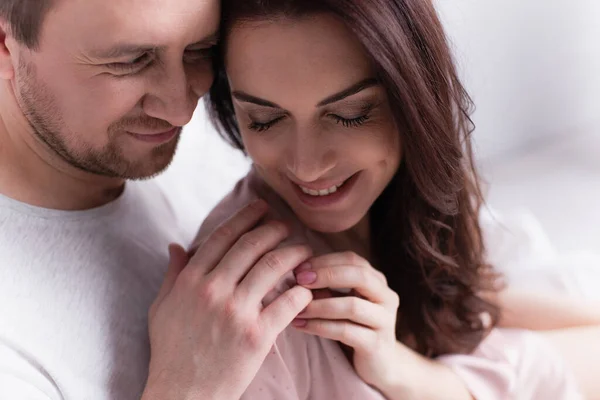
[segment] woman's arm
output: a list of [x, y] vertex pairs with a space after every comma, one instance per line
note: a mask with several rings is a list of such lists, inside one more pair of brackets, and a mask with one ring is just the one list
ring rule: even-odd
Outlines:
[[591, 302], [557, 293], [545, 292], [527, 292], [521, 289], [507, 287], [495, 296], [495, 300], [500, 307], [502, 315], [499, 325], [501, 327], [526, 329], [540, 331], [546, 331], [576, 327], [595, 326], [600, 326], [600, 304], [595, 304]]
[[438, 400], [442, 398], [446, 400], [474, 400], [463, 379], [456, 374], [451, 367], [435, 360], [429, 359], [422, 356], [399, 343], [393, 356], [396, 361], [396, 366], [390, 370], [386, 378], [377, 383], [377, 388], [390, 400], [402, 399], [411, 400]]
[[577, 381], [587, 400], [596, 400], [600, 399], [600, 381], [599, 377], [600, 349], [600, 325], [597, 326], [584, 327], [556, 330], [542, 333], [542, 335], [552, 343], [556, 349], [557, 348], [573, 371]]

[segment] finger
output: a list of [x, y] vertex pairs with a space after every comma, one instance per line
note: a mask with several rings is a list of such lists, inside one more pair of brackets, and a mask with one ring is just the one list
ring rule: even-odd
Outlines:
[[221, 225], [212, 233], [202, 243], [196, 250], [192, 249], [195, 253], [192, 258], [192, 264], [206, 274], [212, 270], [238, 240], [244, 234], [253, 228], [265, 214], [268, 208], [267, 204], [263, 200], [258, 200], [248, 205], [239, 211], [232, 217]]
[[352, 252], [339, 252], [337, 253], [331, 253], [313, 258], [303, 265], [299, 267], [298, 272], [305, 270], [315, 270], [335, 266], [353, 265], [373, 270], [375, 275], [387, 285], [387, 279], [384, 274], [379, 271], [375, 268], [365, 259]]
[[[237, 288], [237, 296], [250, 304], [257, 304], [262, 301], [267, 294], [279, 283], [285, 274], [289, 273], [312, 255], [311, 247], [299, 245], [279, 248], [268, 253], [264, 256], [253, 266]], [[293, 285], [297, 285], [294, 280]]]
[[[208, 274], [217, 276], [221, 279], [224, 279], [236, 286], [253, 267], [271, 251], [277, 247], [289, 234], [289, 230], [285, 224], [275, 221], [271, 221], [245, 234], [237, 241], [213, 270]], [[290, 270], [297, 265], [290, 266]], [[272, 259], [267, 258], [268, 262]], [[271, 260], [274, 262], [279, 260]], [[278, 276], [280, 278], [283, 273]]]
[[327, 299], [335, 297], [334, 293], [331, 290], [327, 289], [315, 289], [317, 290], [313, 290], [313, 297], [315, 300], [318, 299]]
[[177, 244], [171, 244], [169, 247], [169, 255], [170, 261], [160, 289], [155, 302], [160, 303], [168, 295], [173, 287], [179, 275], [189, 261], [187, 254], [183, 247]]
[[356, 291], [360, 295], [373, 302], [378, 303], [384, 303], [391, 302], [393, 291], [377, 277], [375, 270], [352, 265], [341, 266], [325, 267], [320, 269], [314, 270], [303, 271], [296, 275], [298, 284], [311, 289], [321, 289], [325, 288], [338, 289], [350, 288]]
[[284, 292], [264, 309], [261, 313], [260, 318], [260, 322], [265, 332], [270, 335], [270, 339], [275, 339], [285, 328], [289, 326], [299, 313], [309, 304], [313, 297], [311, 291], [300, 286], [296, 286]]
[[355, 349], [364, 350], [373, 347], [377, 340], [377, 333], [373, 330], [363, 326], [347, 321], [313, 320], [295, 319], [292, 324], [295, 328], [303, 332], [319, 336], [324, 338], [341, 342]]
[[303, 312], [297, 318], [304, 319], [339, 320], [347, 320], [367, 327], [376, 330], [381, 329], [388, 325], [393, 325], [396, 317], [392, 315], [381, 306], [354, 296], [349, 296], [318, 300], [313, 300]]

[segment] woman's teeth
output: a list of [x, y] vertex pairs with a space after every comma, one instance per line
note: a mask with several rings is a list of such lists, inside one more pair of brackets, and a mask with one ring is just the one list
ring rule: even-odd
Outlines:
[[337, 185], [335, 185], [330, 188], [321, 190], [317, 190], [309, 189], [299, 185], [299, 186], [303, 193], [313, 196], [326, 196], [335, 193], [345, 182], [342, 183]]

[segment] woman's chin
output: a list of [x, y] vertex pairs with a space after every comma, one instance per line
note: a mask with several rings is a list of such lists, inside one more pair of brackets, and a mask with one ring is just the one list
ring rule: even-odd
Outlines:
[[343, 232], [352, 228], [358, 224], [361, 218], [351, 218], [331, 215], [326, 217], [315, 213], [315, 215], [298, 215], [299, 218], [304, 225], [310, 229], [317, 232], [330, 234]]

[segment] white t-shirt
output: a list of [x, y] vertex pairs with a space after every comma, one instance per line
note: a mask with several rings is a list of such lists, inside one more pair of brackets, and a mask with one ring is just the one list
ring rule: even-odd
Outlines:
[[188, 245], [191, 238], [176, 218], [170, 203], [155, 183], [129, 183], [119, 199], [105, 206], [87, 211], [67, 212], [37, 208], [0, 196], [0, 399], [13, 400], [71, 399], [76, 400], [126, 400], [140, 398], [146, 380], [149, 357], [147, 325], [148, 310], [161, 284], [168, 261], [168, 244], [172, 242]]

